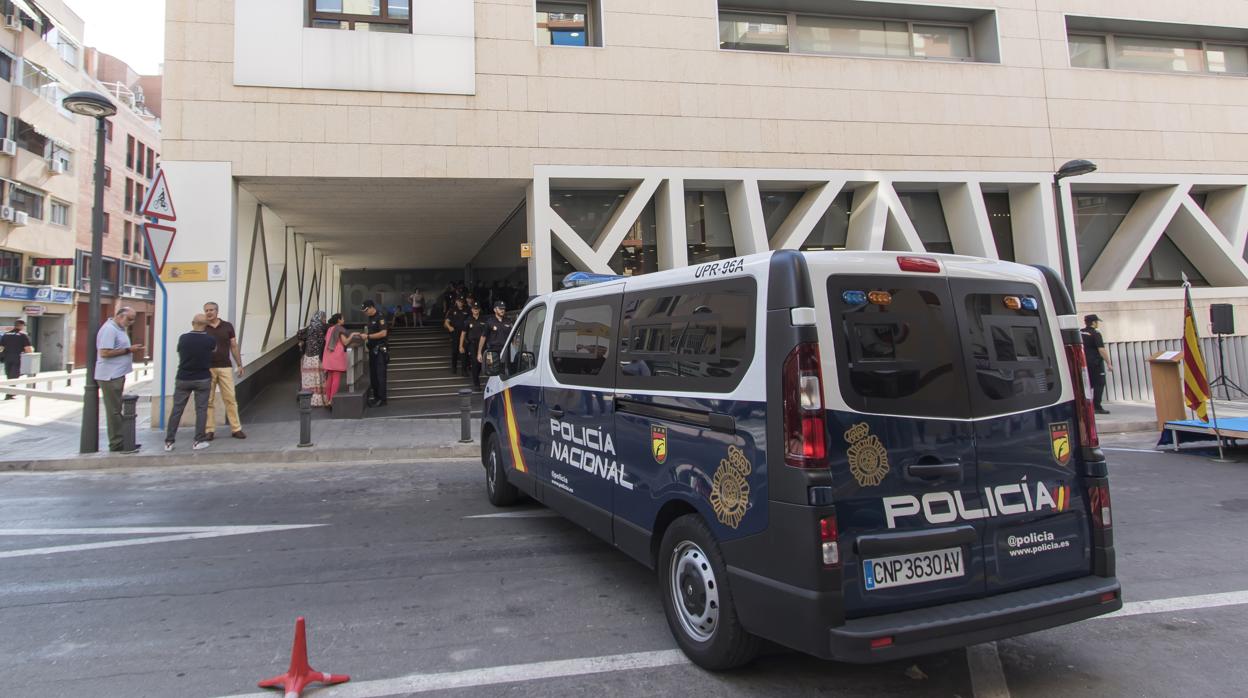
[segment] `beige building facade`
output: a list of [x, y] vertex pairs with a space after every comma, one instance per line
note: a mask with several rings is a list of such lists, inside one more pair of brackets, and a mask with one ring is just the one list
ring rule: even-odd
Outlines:
[[[1059, 221], [1064, 227], [1080, 308], [1100, 313], [1119, 340], [1178, 336], [1181, 273], [1192, 279], [1199, 305], [1226, 301], [1248, 310], [1248, 131], [1248, 5], [1232, 0], [1177, 4], [1152, 0], [872, 1], [858, 0], [611, 0], [544, 2], [532, 0], [304, 0], [168, 0], [163, 163], [178, 205], [195, 198], [207, 216], [181, 218], [171, 260], [227, 262], [230, 279], [171, 289], [171, 312], [189, 312], [206, 294], [229, 300], [228, 315], [245, 320], [244, 361], [257, 360], [295, 331], [313, 308], [356, 301], [340, 287], [342, 270], [396, 268], [522, 269], [531, 293], [546, 290], [569, 269], [638, 273], [767, 249], [886, 249], [973, 254], [1062, 267]], [[1053, 171], [1075, 157], [1094, 161], [1100, 170], [1053, 186]]]

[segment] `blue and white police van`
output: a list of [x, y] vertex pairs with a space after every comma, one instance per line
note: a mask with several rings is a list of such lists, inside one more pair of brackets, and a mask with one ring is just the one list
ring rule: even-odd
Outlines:
[[490, 502], [504, 507], [526, 494], [656, 571], [666, 617], [678, 644], [696, 664], [723, 670], [749, 662], [764, 639], [823, 658], [855, 662], [884, 661], [1018, 635], [1112, 612], [1122, 606], [1115, 567], [1107, 468], [1098, 443], [1075, 308], [1057, 276], [1046, 268], [954, 255], [777, 251], [555, 291], [527, 302], [502, 353], [487, 356], [482, 451]]

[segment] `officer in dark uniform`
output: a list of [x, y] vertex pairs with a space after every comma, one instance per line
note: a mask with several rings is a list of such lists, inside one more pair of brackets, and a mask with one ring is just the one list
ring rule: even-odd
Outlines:
[[450, 335], [451, 365], [452, 374], [467, 373], [467, 357], [461, 350], [462, 333], [465, 329], [470, 316], [465, 307], [465, 299], [461, 296], [455, 298], [455, 307], [447, 313], [443, 327]]
[[466, 324], [465, 329], [461, 334], [460, 352], [467, 357], [474, 390], [481, 390], [480, 379], [482, 365], [480, 347], [481, 341], [487, 330], [487, 319], [482, 316], [480, 304], [474, 303], [471, 307], [471, 315]]
[[1094, 411], [1098, 414], [1109, 414], [1102, 403], [1107, 380], [1107, 370], [1112, 372], [1113, 368], [1109, 361], [1109, 355], [1104, 343], [1103, 337], [1099, 331], [1101, 320], [1096, 314], [1085, 315], [1085, 326], [1080, 332], [1083, 343], [1087, 368], [1093, 391], [1093, 399]]
[[485, 351], [501, 352], [514, 323], [506, 317], [506, 303], [502, 301], [495, 301], [494, 306], [494, 315], [486, 321], [486, 331], [478, 346], [478, 361], [482, 360]]
[[372, 300], [365, 300], [361, 306], [367, 317], [367, 321], [364, 337], [366, 338], [369, 357], [370, 384], [373, 398], [368, 401], [369, 406], [383, 406], [387, 404], [387, 368], [389, 360], [388, 347], [388, 324], [384, 316], [380, 313]]

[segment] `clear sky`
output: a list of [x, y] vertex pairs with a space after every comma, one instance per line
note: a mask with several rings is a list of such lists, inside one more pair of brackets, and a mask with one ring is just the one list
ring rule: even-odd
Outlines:
[[65, 0], [66, 4], [85, 21], [85, 34], [82, 38], [86, 45], [95, 47], [128, 63], [136, 72], [146, 75], [159, 74], [164, 52], [164, 24], [165, 0]]

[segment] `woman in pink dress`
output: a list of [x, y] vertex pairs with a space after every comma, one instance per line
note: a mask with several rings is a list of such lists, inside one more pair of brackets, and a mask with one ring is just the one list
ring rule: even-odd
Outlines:
[[322, 359], [322, 366], [326, 373], [325, 388], [326, 406], [332, 406], [333, 398], [340, 388], [346, 371], [348, 370], [346, 348], [354, 335], [348, 335], [343, 325], [343, 317], [339, 312], [329, 318], [327, 331], [325, 337], [324, 353]]

